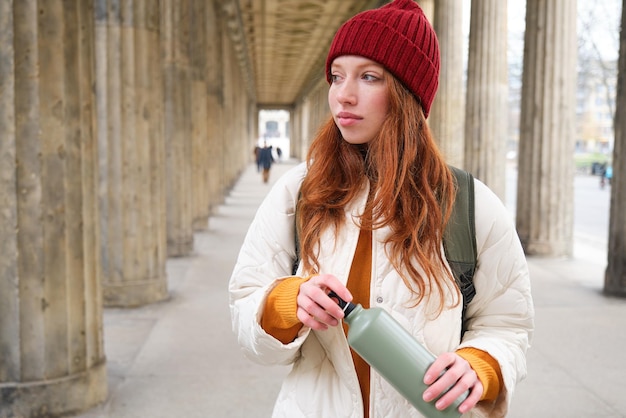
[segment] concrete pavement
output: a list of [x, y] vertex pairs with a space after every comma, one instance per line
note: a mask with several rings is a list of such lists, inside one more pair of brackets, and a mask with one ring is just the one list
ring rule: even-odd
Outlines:
[[[209, 222], [208, 231], [195, 233], [195, 254], [182, 258], [169, 259], [167, 263], [170, 297], [167, 301], [135, 309], [105, 309], [104, 328], [109, 380], [109, 396], [105, 403], [77, 416], [84, 418], [122, 418], [269, 417], [282, 379], [288, 368], [258, 366], [243, 357], [231, 330], [227, 285], [240, 245], [256, 209], [276, 178], [294, 165], [288, 162], [273, 166], [269, 185], [263, 184], [255, 166], [249, 166]], [[529, 377], [518, 386], [509, 417], [578, 417], [609, 418], [626, 417], [626, 353], [626, 300], [604, 297], [601, 292], [607, 255], [603, 247], [583, 239], [576, 239], [574, 259], [529, 258], [536, 312], [536, 329], [533, 345], [528, 354]]]

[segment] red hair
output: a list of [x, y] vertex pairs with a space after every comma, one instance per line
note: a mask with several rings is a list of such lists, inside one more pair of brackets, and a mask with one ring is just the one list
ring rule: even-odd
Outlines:
[[358, 195], [364, 183], [369, 180], [373, 192], [370, 204], [372, 208], [372, 225], [365, 225], [361, 222], [361, 228], [374, 229], [388, 227], [391, 231], [385, 243], [388, 258], [414, 296], [418, 305], [424, 297], [427, 288], [439, 294], [440, 308], [443, 308], [444, 289], [454, 283], [454, 279], [445, 266], [441, 250], [443, 232], [448, 221], [455, 195], [453, 175], [445, 162], [434, 141], [418, 99], [390, 74], [386, 73], [385, 79], [389, 88], [389, 112], [378, 135], [366, 145], [353, 145], [344, 140], [332, 117], [323, 125], [311, 144], [307, 157], [308, 171], [302, 184], [298, 210], [302, 258], [305, 274], [319, 273], [318, 256], [315, 252], [322, 232], [328, 228], [340, 229], [344, 222], [344, 210], [347, 204]]

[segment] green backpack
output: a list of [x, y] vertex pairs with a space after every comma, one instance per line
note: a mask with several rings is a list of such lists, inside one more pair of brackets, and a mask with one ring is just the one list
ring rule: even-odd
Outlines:
[[[473, 280], [477, 262], [477, 252], [475, 235], [474, 179], [471, 174], [463, 170], [450, 166], [456, 180], [457, 186], [456, 198], [451, 216], [444, 234], [443, 242], [446, 258], [462, 295], [463, 300], [462, 319], [462, 336], [467, 329], [466, 318], [466, 310], [476, 293]], [[298, 229], [296, 226], [296, 258], [293, 265], [292, 274], [295, 275], [300, 261], [300, 248], [298, 234]]]
[[462, 321], [462, 337], [467, 329], [466, 318], [466, 310], [476, 293], [473, 278], [477, 263], [477, 251], [475, 235], [474, 179], [471, 174], [463, 170], [449, 166], [456, 178], [457, 187], [456, 198], [451, 216], [444, 234], [443, 243], [446, 257], [463, 298]]

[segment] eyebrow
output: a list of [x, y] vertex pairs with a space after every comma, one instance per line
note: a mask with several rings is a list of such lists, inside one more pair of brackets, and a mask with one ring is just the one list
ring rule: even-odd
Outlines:
[[[373, 61], [372, 62], [364, 63], [356, 65], [356, 69], [359, 70], [368, 69], [366, 68], [372, 67], [380, 71], [385, 72], [385, 68], [381, 65]], [[338, 68], [342, 69], [344, 66], [337, 64], [334, 61], [331, 65], [331, 70], [337, 68]]]

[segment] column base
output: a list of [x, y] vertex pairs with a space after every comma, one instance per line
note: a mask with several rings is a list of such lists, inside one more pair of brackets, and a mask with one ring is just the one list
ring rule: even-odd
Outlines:
[[168, 291], [166, 277], [160, 277], [152, 279], [140, 281], [133, 281], [117, 283], [102, 283], [103, 299], [103, 306], [110, 307], [133, 308], [161, 301], [168, 297]]
[[61, 378], [42, 381], [23, 383], [0, 383], [0, 417], [4, 418], [17, 417], [44, 417], [63, 416], [82, 412], [106, 400], [107, 389], [106, 363], [103, 359], [101, 363], [84, 372], [79, 373]]
[[198, 232], [208, 231], [209, 220], [209, 216], [208, 214], [196, 218], [193, 223], [192, 226], [193, 231]]
[[181, 257], [189, 255], [193, 252], [194, 243], [193, 234], [191, 237], [183, 239], [176, 240], [168, 240], [167, 245], [167, 257]]
[[551, 241], [530, 240], [526, 241], [522, 241], [522, 245], [527, 256], [561, 257], [571, 257], [573, 252], [572, 242], [568, 241]]

